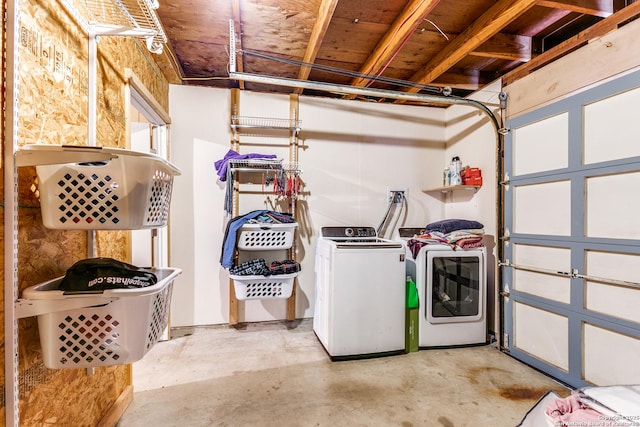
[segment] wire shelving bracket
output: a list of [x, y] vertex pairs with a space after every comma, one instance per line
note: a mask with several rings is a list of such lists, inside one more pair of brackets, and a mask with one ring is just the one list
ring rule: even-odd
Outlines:
[[163, 45], [167, 43], [167, 38], [156, 13], [159, 6], [158, 0], [60, 0], [67, 10], [89, 34], [97, 36], [123, 36], [145, 38], [148, 51], [159, 54], [163, 51]]

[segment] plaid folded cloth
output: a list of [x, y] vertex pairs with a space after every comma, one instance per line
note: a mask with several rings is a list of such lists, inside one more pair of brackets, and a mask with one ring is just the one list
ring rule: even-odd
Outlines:
[[282, 261], [276, 261], [272, 262], [269, 268], [270, 274], [273, 275], [284, 274], [288, 274], [298, 272], [301, 270], [300, 264], [292, 260], [286, 260]]
[[230, 267], [229, 271], [231, 275], [245, 276], [252, 275], [270, 275], [271, 273], [269, 268], [267, 265], [265, 260], [261, 258], [240, 263], [239, 265]]

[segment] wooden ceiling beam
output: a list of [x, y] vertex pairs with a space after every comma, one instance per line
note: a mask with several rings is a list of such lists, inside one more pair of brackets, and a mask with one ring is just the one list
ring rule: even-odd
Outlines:
[[[304, 63], [314, 63], [331, 20], [339, 0], [322, 0], [319, 8], [318, 15], [313, 28], [305, 53], [303, 60]], [[304, 80], [308, 79], [311, 69], [311, 67], [303, 65], [300, 69], [298, 75], [298, 80]], [[297, 88], [295, 91], [296, 94], [301, 94], [303, 89]]]
[[[500, 0], [476, 20], [467, 29], [454, 39], [441, 51], [436, 55], [416, 73], [409, 79], [417, 84], [428, 84], [432, 82], [462, 59], [496, 34], [508, 24], [535, 5], [539, 0]], [[416, 93], [421, 90], [417, 87], [407, 89], [411, 93]]]
[[532, 52], [532, 38], [518, 35], [513, 35], [502, 33], [498, 33], [481, 45], [469, 54], [476, 56], [486, 57], [524, 62], [528, 62], [531, 58]]
[[[383, 37], [359, 71], [362, 74], [374, 75], [382, 72], [389, 64], [408, 38], [438, 4], [441, 0], [411, 0]], [[356, 78], [352, 80], [351, 85], [356, 86], [364, 86], [370, 82], [370, 79], [362, 78]]]
[[566, 10], [593, 16], [606, 17], [610, 16], [614, 11], [613, 0], [541, 0], [537, 5], [549, 8], [556, 9]]

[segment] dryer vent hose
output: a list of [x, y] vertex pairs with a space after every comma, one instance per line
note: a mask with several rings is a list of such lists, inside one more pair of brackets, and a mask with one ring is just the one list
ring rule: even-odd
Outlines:
[[[376, 230], [377, 234], [379, 238], [385, 238], [385, 234], [382, 230], [388, 230], [388, 227], [385, 229], [385, 224], [389, 223], [391, 217], [395, 216], [395, 220], [391, 228], [391, 235], [396, 226], [406, 202], [404, 192], [400, 191], [396, 192], [392, 191], [391, 196], [388, 203], [387, 210], [381, 222]], [[392, 210], [395, 205], [396, 208]], [[393, 215], [397, 212], [397, 215]]]

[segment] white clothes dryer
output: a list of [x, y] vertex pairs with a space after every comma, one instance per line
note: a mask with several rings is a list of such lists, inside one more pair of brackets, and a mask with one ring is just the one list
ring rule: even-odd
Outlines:
[[[406, 246], [407, 254], [406, 269], [407, 275], [413, 278], [417, 286], [419, 298], [419, 347], [460, 346], [465, 345], [484, 344], [488, 342], [486, 305], [487, 293], [486, 263], [487, 258], [485, 246], [469, 249], [453, 248], [447, 244], [432, 243], [423, 245], [414, 259], [410, 247]], [[404, 236], [405, 244], [409, 239]]]
[[402, 353], [405, 347], [405, 248], [401, 243], [392, 240], [377, 238], [374, 227], [322, 227], [316, 246], [315, 267], [315, 308], [313, 322], [313, 330], [332, 360], [370, 357]]

